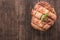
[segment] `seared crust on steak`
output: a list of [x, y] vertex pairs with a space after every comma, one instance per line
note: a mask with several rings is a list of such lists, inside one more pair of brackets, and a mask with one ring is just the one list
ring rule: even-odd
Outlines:
[[[34, 7], [32, 10], [31, 16], [32, 15], [31, 23], [32, 27], [38, 30], [44, 31], [48, 29], [53, 25], [56, 20], [57, 16], [56, 17], [56, 13], [53, 6], [46, 2], [38, 2]], [[42, 14], [43, 16], [44, 14], [48, 14], [48, 17], [43, 21], [41, 21]]]

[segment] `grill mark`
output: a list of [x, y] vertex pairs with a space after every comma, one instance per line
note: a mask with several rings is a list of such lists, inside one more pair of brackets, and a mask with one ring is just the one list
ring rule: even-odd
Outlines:
[[[49, 11], [48, 13], [52, 13], [55, 17], [56, 15], [56, 11], [55, 14], [44, 7], [40, 5], [42, 7]], [[53, 17], [48, 16], [49, 18], [55, 21], [56, 19], [51, 18]]]
[[48, 17], [45, 19], [48, 19], [44, 21], [47, 22], [48, 25], [53, 25], [54, 21], [50, 19]]
[[[45, 2], [43, 3], [39, 2], [38, 5], [40, 5], [47, 9], [48, 10], [52, 12], [55, 14], [57, 13], [55, 11], [53, 5], [50, 5], [50, 4], [46, 2], [45, 4]], [[54, 11], [52, 11], [52, 10], [53, 10]]]
[[[37, 14], [33, 15], [34, 17], [38, 19], [41, 20], [41, 17], [39, 18], [35, 16]], [[46, 22], [48, 25], [51, 25], [51, 24], [48, 24], [49, 22], [46, 21], [43, 21]], [[53, 21], [51, 18], [48, 17], [48, 19], [51, 19]], [[51, 22], [51, 21], [50, 22]]]
[[46, 24], [42, 27], [38, 25], [33, 22], [32, 23], [34, 24], [41, 28], [41, 29], [48, 30], [46, 29], [45, 29], [45, 25], [49, 25], [48, 29], [49, 27], [50, 29], [50, 25], [48, 24]]
[[[44, 26], [46, 23], [44, 22], [40, 22], [42, 21], [38, 19], [34, 17], [33, 19], [32, 17], [32, 22], [33, 22], [38, 25], [38, 24], [42, 25], [41, 24]], [[38, 23], [39, 21], [40, 23]], [[35, 23], [35, 21], [36, 21], [36, 22]], [[41, 26], [41, 27], [42, 27], [42, 26]]]
[[[52, 18], [53, 17], [48, 16], [48, 18], [52, 19], [53, 21], [57, 20]], [[55, 13], [54, 15], [56, 16]], [[53, 13], [52, 12], [52, 14], [53, 14]]]
[[41, 27], [38, 25], [34, 23], [32, 24], [34, 24], [38, 27], [42, 29], [43, 30], [47, 30], [45, 28]]
[[44, 31], [42, 28], [36, 26], [38, 25], [31, 23], [32, 27], [36, 29]]
[[[43, 13], [37, 9], [33, 9], [35, 10], [43, 14], [45, 13]], [[50, 19], [54, 20], [56, 19], [54, 19], [49, 16], [48, 16]], [[41, 4], [39, 8], [42, 7]], [[43, 8], [44, 8], [44, 7], [43, 6]], [[46, 9], [46, 8], [45, 7], [45, 9]], [[51, 11], [47, 10], [50, 11], [48, 13]], [[55, 14], [54, 13], [54, 15], [55, 15]]]
[[[51, 21], [47, 22], [47, 20], [43, 22], [49, 25], [52, 25], [52, 24], [49, 24]], [[38, 20], [41, 20], [35, 16], [33, 17], [37, 18]], [[49, 18], [48, 18], [49, 19]], [[53, 20], [52, 20], [53, 21]]]
[[[36, 11], [36, 13], [34, 13], [34, 15], [33, 15], [34, 17], [41, 19], [41, 18], [43, 14], [39, 12], [41, 15], [40, 17], [37, 17], [36, 15], [38, 11], [35, 10], [33, 10]], [[33, 13], [32, 13], [33, 14]]]
[[47, 24], [46, 25], [45, 24], [43, 28], [46, 30], [50, 28], [52, 26]]
[[[44, 22], [44, 25], [41, 27], [41, 26], [39, 27], [43, 28], [46, 30], [44, 27], [45, 27], [46, 24], [50, 26], [49, 24]], [[32, 24], [33, 23], [39, 26], [38, 23], [37, 24], [33, 22], [34, 17], [32, 20]], [[38, 21], [36, 22], [38, 22], [41, 21], [37, 19]], [[43, 24], [42, 21], [41, 23]]]
[[[33, 21], [34, 17], [32, 20], [32, 24], [33, 23], [38, 26], [41, 28], [43, 28], [45, 29], [43, 30], [47, 30], [44, 28], [45, 26], [47, 24], [48, 25], [50, 26], [51, 24], [46, 23], [46, 22], [44, 22], [45, 24], [43, 26], [43, 27], [42, 27], [38, 25], [37, 24], [39, 23], [35, 24], [37, 23], [34, 23]], [[41, 20], [37, 21], [38, 23], [40, 21]], [[38, 19], [37, 18], [37, 20], [38, 20]]]
[[[52, 19], [53, 20], [49, 15], [48, 18]], [[38, 12], [41, 13], [40, 12], [36, 10], [36, 12]], [[44, 15], [44, 13], [42, 13], [40, 14]], [[37, 14], [35, 13], [36, 14], [32, 16], [35, 16], [37, 18], [35, 15]], [[42, 15], [41, 17], [38, 19], [41, 19]]]

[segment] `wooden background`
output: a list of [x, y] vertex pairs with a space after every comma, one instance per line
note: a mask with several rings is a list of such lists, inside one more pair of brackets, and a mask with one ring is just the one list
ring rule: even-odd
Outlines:
[[[60, 0], [0, 0], [0, 40], [60, 40]], [[51, 4], [53, 4], [57, 13], [58, 18], [57, 19], [57, 20], [53, 26], [51, 27], [53, 28], [51, 28], [47, 31], [44, 32], [38, 31], [32, 28], [30, 23], [31, 21], [31, 10], [37, 2], [39, 2], [40, 1], [46, 1], [50, 3]]]

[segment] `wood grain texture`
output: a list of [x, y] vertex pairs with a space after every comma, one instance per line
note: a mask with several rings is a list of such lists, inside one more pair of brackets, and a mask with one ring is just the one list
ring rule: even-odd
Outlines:
[[[0, 40], [60, 40], [60, 6], [59, 3], [60, 5], [60, 0], [0, 0]], [[30, 25], [31, 21], [31, 11], [34, 6], [37, 2], [39, 2], [40, 1], [44, 1], [48, 2], [53, 5], [56, 11], [58, 17], [56, 22], [55, 23], [49, 30], [44, 32], [38, 31], [32, 28], [31, 23]]]
[[17, 18], [18, 20], [17, 16], [18, 17], [16, 12], [15, 5], [15, 0], [0, 0], [0, 40], [18, 40], [18, 21]]

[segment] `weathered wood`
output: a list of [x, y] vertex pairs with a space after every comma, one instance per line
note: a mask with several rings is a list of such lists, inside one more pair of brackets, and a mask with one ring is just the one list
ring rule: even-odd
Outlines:
[[18, 40], [18, 21], [17, 18], [18, 20], [17, 16], [18, 18], [17, 14], [19, 13], [16, 12], [15, 5], [15, 0], [0, 0], [0, 40]]
[[[60, 40], [60, 15], [59, 17], [60, 13], [60, 7], [59, 3], [60, 5], [60, 0], [0, 0], [0, 40]], [[44, 32], [38, 31], [32, 28], [30, 23], [31, 21], [31, 11], [34, 6], [37, 2], [39, 2], [40, 1], [46, 1], [53, 5], [54, 5], [56, 12], [58, 17], [56, 22], [55, 23], [48, 31]]]

